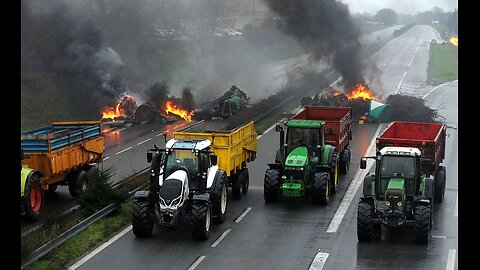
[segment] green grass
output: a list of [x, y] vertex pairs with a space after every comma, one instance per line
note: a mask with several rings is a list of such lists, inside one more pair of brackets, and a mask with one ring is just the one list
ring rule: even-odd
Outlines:
[[429, 60], [427, 72], [427, 82], [431, 85], [437, 85], [441, 84], [445, 82], [452, 81], [458, 79], [458, 62], [456, 54], [458, 48], [448, 43], [446, 44], [438, 44], [430, 47], [429, 56]]
[[68, 263], [86, 253], [100, 243], [104, 241], [115, 233], [124, 228], [131, 220], [131, 211], [133, 204], [133, 199], [129, 199], [122, 207], [116, 210], [113, 215], [110, 215], [102, 218], [82, 231], [48, 254], [41, 259], [24, 269], [31, 270], [41, 270], [60, 269]]

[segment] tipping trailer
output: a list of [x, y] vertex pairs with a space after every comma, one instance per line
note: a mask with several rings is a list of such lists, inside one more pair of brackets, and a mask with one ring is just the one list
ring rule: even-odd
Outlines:
[[225, 171], [228, 178], [229, 185], [232, 189], [233, 197], [237, 199], [248, 192], [249, 182], [249, 176], [247, 163], [254, 161], [256, 157], [257, 141], [257, 135], [255, 131], [254, 122], [250, 122], [233, 130], [212, 130], [206, 129], [205, 123], [202, 119], [199, 123], [173, 133], [173, 139], [195, 139], [210, 140], [212, 144], [211, 149], [218, 158], [218, 164], [219, 168]]
[[22, 167], [21, 193], [22, 199], [22, 207], [25, 212], [24, 219], [33, 221], [38, 219], [42, 206], [45, 192], [50, 193], [55, 192], [57, 185], [68, 185], [70, 194], [74, 197], [78, 196], [80, 191], [86, 188], [87, 174], [94, 170], [98, 170], [95, 164], [103, 161], [104, 155], [104, 138], [102, 134], [102, 123], [98, 121], [84, 121], [82, 122], [54, 122], [49, 125], [21, 133]]
[[349, 170], [350, 158], [350, 150], [349, 141], [352, 137], [351, 127], [352, 123], [352, 109], [347, 107], [305, 106], [301, 111], [287, 120], [277, 124], [276, 131], [280, 133], [280, 145], [275, 158], [275, 163], [268, 164], [269, 168], [266, 172], [264, 182], [264, 196], [265, 202], [276, 202], [279, 196], [286, 197], [302, 197], [311, 192], [313, 204], [326, 204], [331, 193], [335, 193], [338, 185], [339, 173], [345, 173]]
[[[445, 194], [446, 178], [446, 168], [441, 165], [445, 157], [446, 125], [438, 123], [424, 123], [395, 121], [389, 124], [386, 129], [376, 140], [377, 156], [361, 158], [360, 168], [366, 169], [366, 158], [371, 158], [375, 160], [376, 169], [374, 174], [367, 173], [364, 180], [363, 195], [359, 202], [357, 220], [357, 236], [360, 241], [370, 241], [374, 235], [373, 226], [381, 228], [381, 224], [393, 227], [408, 224], [413, 225], [415, 231], [414, 238], [417, 243], [428, 244], [432, 222], [433, 202], [442, 202]], [[376, 230], [377, 234], [381, 235], [381, 230]]]

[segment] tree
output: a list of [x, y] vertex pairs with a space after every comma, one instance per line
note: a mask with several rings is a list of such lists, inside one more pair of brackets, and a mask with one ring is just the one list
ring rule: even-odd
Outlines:
[[397, 22], [397, 14], [394, 10], [390, 9], [382, 9], [375, 15], [375, 19], [380, 22], [381, 22], [386, 26], [392, 26], [396, 24]]
[[458, 33], [458, 10], [456, 9], [454, 10], [456, 11], [452, 13], [449, 18], [447, 24], [448, 28], [453, 32]]

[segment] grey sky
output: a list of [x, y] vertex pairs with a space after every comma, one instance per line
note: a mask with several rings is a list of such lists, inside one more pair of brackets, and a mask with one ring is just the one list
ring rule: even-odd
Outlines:
[[453, 12], [456, 8], [458, 9], [458, 0], [339, 0], [349, 6], [350, 12], [355, 13], [359, 12], [362, 13], [366, 12], [372, 14], [374, 14], [381, 9], [385, 8], [389, 8], [393, 9], [399, 13], [414, 15], [418, 12], [422, 12], [428, 10], [432, 10], [436, 6], [440, 7], [446, 12]]

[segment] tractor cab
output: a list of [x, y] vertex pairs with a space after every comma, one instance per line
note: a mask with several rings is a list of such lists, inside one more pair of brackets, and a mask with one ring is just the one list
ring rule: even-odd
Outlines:
[[308, 163], [318, 164], [320, 159], [321, 149], [324, 144], [323, 127], [324, 126], [322, 121], [314, 120], [290, 120], [287, 124], [287, 132], [285, 153], [287, 157], [286, 163], [288, 164], [290, 155], [296, 156], [303, 155], [308, 158]]

